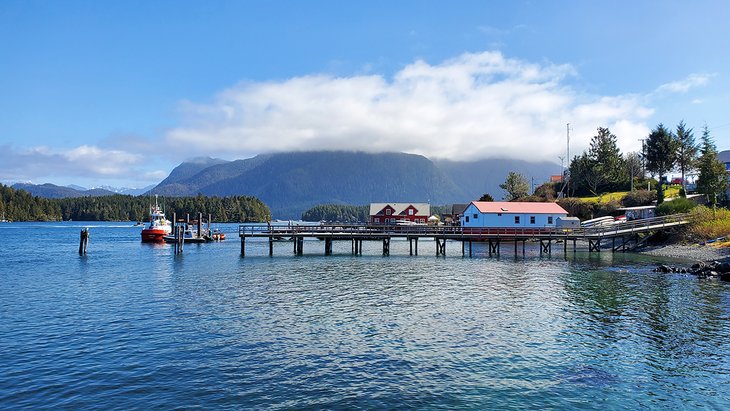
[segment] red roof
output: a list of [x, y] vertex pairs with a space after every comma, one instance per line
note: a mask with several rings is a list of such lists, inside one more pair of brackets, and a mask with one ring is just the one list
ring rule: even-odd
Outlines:
[[491, 202], [475, 201], [471, 203], [474, 204], [481, 213], [520, 213], [543, 214], [567, 214], [567, 211], [565, 210], [556, 203], [548, 202]]

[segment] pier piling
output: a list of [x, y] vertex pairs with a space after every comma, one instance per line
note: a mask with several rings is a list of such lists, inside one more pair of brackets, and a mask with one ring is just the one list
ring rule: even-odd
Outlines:
[[87, 228], [83, 228], [80, 233], [79, 255], [83, 256], [87, 254], [87, 249], [89, 237], [89, 229]]

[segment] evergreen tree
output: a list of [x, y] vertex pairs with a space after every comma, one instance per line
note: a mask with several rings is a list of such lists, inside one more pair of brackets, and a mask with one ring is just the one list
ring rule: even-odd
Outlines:
[[646, 169], [651, 172], [658, 175], [659, 182], [657, 185], [657, 204], [663, 202], [664, 196], [662, 180], [665, 175], [673, 168], [676, 162], [677, 148], [678, 142], [671, 132], [664, 127], [663, 124], [659, 124], [649, 135], [646, 142]]
[[716, 205], [717, 197], [724, 194], [728, 186], [728, 174], [724, 164], [719, 160], [717, 150], [714, 141], [710, 135], [709, 130], [705, 124], [703, 130], [702, 139], [698, 164], [699, 175], [697, 183], [697, 187], [699, 192], [707, 195], [714, 206]]
[[494, 200], [492, 196], [488, 193], [484, 193], [480, 198], [479, 201], [489, 202], [493, 202]]
[[505, 182], [498, 186], [507, 192], [505, 199], [508, 201], [512, 201], [519, 198], [527, 196], [529, 192], [529, 184], [523, 175], [515, 172], [509, 172]]
[[591, 168], [595, 176], [595, 186], [593, 191], [607, 191], [619, 188], [625, 180], [626, 169], [625, 168], [625, 162], [617, 145], [617, 137], [609, 132], [609, 128], [599, 127], [596, 135], [592, 138], [588, 154], [589, 159], [592, 163]]
[[684, 121], [681, 121], [677, 127], [676, 136], [678, 146], [677, 155], [677, 165], [680, 169], [681, 175], [683, 192], [686, 192], [685, 174], [694, 169], [697, 161], [698, 149], [694, 137], [692, 128], [687, 129]]

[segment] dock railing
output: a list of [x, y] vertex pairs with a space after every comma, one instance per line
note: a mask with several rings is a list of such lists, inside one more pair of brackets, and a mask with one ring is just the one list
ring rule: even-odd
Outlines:
[[672, 215], [639, 220], [616, 222], [609, 225], [588, 228], [582, 227], [568, 228], [556, 227], [473, 228], [456, 226], [394, 225], [352, 224], [344, 223], [323, 223], [318, 225], [298, 224], [283, 225], [267, 224], [239, 224], [239, 237], [262, 237], [289, 238], [295, 236], [320, 237], [356, 237], [360, 238], [405, 237], [439, 237], [459, 240], [487, 238], [555, 238], [588, 239], [607, 238], [682, 225], [689, 223], [688, 214], [676, 214]]

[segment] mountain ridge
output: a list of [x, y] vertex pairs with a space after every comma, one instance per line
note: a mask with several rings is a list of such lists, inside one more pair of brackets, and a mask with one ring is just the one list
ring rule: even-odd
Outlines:
[[187, 196], [200, 194], [212, 196], [251, 195], [258, 197], [268, 205], [276, 218], [300, 218], [303, 211], [317, 204], [367, 204], [380, 201], [393, 202], [397, 201], [428, 202], [432, 204], [464, 203], [480, 197], [483, 193], [490, 193], [496, 198], [501, 198], [499, 186], [509, 171], [522, 172], [529, 180], [531, 176], [540, 182], [548, 181], [550, 175], [558, 172], [559, 165], [549, 162], [533, 163], [516, 160], [495, 159], [466, 162], [443, 160], [431, 160], [421, 155], [401, 153], [372, 153], [341, 151], [308, 151], [257, 155], [248, 159], [217, 163], [197, 170], [184, 178], [166, 179], [148, 193], [175, 196]]

